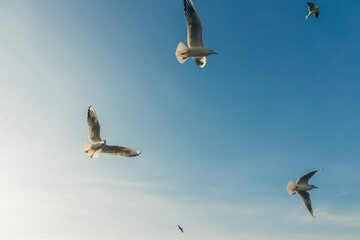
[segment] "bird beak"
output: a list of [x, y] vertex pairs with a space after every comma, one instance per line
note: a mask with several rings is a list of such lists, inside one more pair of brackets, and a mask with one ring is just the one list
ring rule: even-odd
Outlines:
[[214, 52], [213, 54], [217, 55], [219, 54]]

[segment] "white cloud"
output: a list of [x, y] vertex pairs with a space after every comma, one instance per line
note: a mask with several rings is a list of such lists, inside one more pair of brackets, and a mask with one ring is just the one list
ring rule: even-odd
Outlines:
[[343, 212], [342, 214], [336, 213], [338, 214], [331, 213], [327, 211], [321, 210], [320, 212], [319, 210], [319, 215], [323, 218], [327, 220], [331, 223], [336, 225], [340, 225], [348, 227], [360, 227], [360, 212], [348, 213], [344, 214]]

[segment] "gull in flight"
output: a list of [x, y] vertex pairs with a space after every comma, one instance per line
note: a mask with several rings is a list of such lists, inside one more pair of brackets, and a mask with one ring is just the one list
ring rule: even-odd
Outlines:
[[319, 6], [315, 8], [315, 3], [311, 2], [306, 3], [308, 4], [308, 7], [309, 13], [306, 17], [307, 20], [312, 14], [313, 16], [313, 13], [316, 17], [317, 18], [318, 18], [320, 13], [319, 8], [320, 8]]
[[137, 150], [132, 149], [119, 146], [114, 146], [106, 145], [106, 141], [101, 139], [100, 134], [100, 125], [96, 114], [91, 105], [88, 109], [88, 114], [87, 118], [88, 126], [88, 138], [94, 143], [92, 144], [88, 142], [84, 143], [84, 147], [85, 153], [91, 157], [98, 157], [100, 153], [104, 155], [123, 157], [131, 157], [138, 156], [141, 152]]
[[183, 228], [181, 226], [177, 225], [179, 230], [183, 233]]
[[181, 42], [179, 43], [175, 53], [178, 61], [182, 64], [191, 56], [199, 67], [203, 68], [205, 65], [207, 60], [206, 56], [214, 54], [218, 54], [212, 50], [204, 48], [202, 40], [202, 24], [194, 6], [192, 0], [184, 0], [184, 4], [185, 16], [187, 24], [187, 38], [188, 46]]
[[316, 216], [315, 215], [311, 201], [310, 196], [310, 195], [307, 191], [311, 190], [318, 187], [311, 185], [308, 184], [309, 179], [316, 173], [323, 169], [318, 169], [320, 170], [313, 171], [299, 178], [296, 183], [290, 180], [287, 186], [287, 190], [290, 195], [293, 194], [297, 193], [300, 197], [309, 211], [314, 218]]

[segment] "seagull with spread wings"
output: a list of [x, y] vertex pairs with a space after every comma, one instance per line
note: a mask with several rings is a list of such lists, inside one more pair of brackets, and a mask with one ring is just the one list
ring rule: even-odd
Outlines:
[[214, 54], [218, 54], [212, 50], [204, 48], [202, 40], [202, 24], [192, 1], [193, 0], [184, 0], [184, 4], [185, 16], [187, 24], [187, 38], [188, 46], [181, 42], [179, 43], [175, 53], [178, 61], [182, 64], [190, 57], [191, 57], [195, 60], [196, 64], [202, 68], [205, 66], [207, 60], [206, 56]]
[[311, 190], [318, 187], [311, 185], [308, 184], [309, 179], [316, 173], [323, 169], [318, 169], [320, 170], [313, 171], [299, 178], [296, 183], [290, 180], [287, 186], [287, 190], [290, 195], [293, 194], [297, 193], [300, 197], [309, 211], [314, 218], [316, 216], [315, 215], [311, 201], [310, 196], [310, 195], [307, 191]]
[[178, 224], [178, 228], [183, 234], [183, 228], [179, 225]]
[[104, 155], [114, 156], [121, 157], [131, 157], [138, 156], [141, 152], [137, 150], [132, 149], [120, 146], [116, 146], [106, 145], [106, 141], [101, 139], [100, 134], [100, 125], [96, 114], [91, 105], [88, 109], [88, 114], [87, 118], [88, 126], [88, 137], [94, 144], [88, 143], [89, 142], [84, 143], [84, 147], [85, 153], [91, 157], [98, 157], [100, 153]]
[[306, 3], [308, 4], [308, 7], [309, 13], [306, 17], [307, 20], [311, 15], [315, 15], [316, 17], [317, 18], [318, 18], [320, 13], [319, 8], [321, 7], [317, 6], [319, 7], [315, 7], [315, 3], [311, 2]]

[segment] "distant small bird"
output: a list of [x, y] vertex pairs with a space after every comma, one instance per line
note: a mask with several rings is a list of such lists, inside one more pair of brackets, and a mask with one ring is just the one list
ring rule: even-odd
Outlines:
[[178, 61], [182, 64], [191, 56], [199, 67], [203, 68], [207, 61], [206, 57], [213, 54], [217, 54], [212, 50], [204, 48], [202, 40], [202, 24], [194, 6], [192, 0], [184, 0], [184, 4], [185, 16], [187, 24], [187, 38], [188, 46], [181, 42], [179, 43], [175, 53]]
[[319, 170], [314, 171], [307, 174], [299, 178], [296, 183], [290, 180], [287, 186], [287, 190], [290, 195], [293, 194], [297, 193], [300, 197], [309, 211], [314, 218], [315, 216], [315, 212], [314, 214], [313, 208], [310, 197], [310, 195], [307, 191], [311, 190], [318, 187], [311, 185], [308, 184], [309, 179], [317, 172], [323, 169], [319, 169]]
[[179, 230], [183, 233], [183, 228], [181, 226], [177, 225]]
[[318, 18], [320, 13], [319, 8], [320, 8], [319, 6], [315, 8], [315, 3], [311, 2], [306, 3], [308, 4], [308, 7], [309, 13], [306, 17], [307, 20], [312, 14], [313, 16], [313, 13], [316, 17], [317, 18]]
[[106, 145], [106, 141], [101, 139], [100, 134], [100, 125], [96, 114], [91, 105], [88, 109], [88, 115], [87, 119], [88, 125], [88, 138], [95, 144], [87, 143], [89, 142], [84, 143], [84, 147], [85, 153], [91, 157], [98, 157], [100, 153], [104, 155], [123, 157], [131, 157], [138, 156], [141, 152], [137, 150], [132, 149], [119, 146], [114, 146]]

